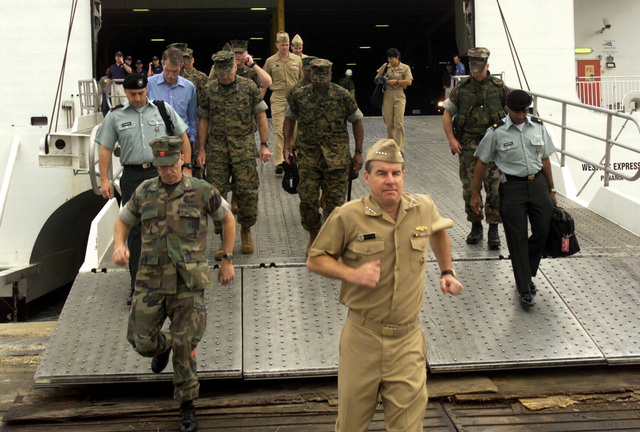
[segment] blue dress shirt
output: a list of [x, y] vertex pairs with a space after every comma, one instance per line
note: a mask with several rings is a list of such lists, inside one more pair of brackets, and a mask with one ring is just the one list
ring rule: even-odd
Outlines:
[[197, 134], [197, 100], [195, 87], [192, 83], [179, 75], [177, 82], [172, 86], [167, 83], [164, 78], [164, 74], [159, 74], [148, 78], [147, 95], [149, 99], [166, 101], [171, 106], [187, 125], [187, 134], [191, 142], [195, 142]]

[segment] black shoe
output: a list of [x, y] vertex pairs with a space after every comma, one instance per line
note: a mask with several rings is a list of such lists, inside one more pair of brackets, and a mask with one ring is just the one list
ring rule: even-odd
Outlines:
[[275, 167], [275, 174], [279, 175], [284, 173], [284, 169], [283, 164], [280, 164]]
[[524, 306], [532, 306], [534, 305], [534, 301], [532, 296], [531, 293], [527, 292], [525, 293], [520, 293], [519, 295], [520, 303]]
[[161, 354], [156, 356], [152, 358], [151, 368], [154, 373], [161, 373], [166, 367], [168, 363], [171, 351], [171, 347], [168, 350]]
[[198, 424], [195, 413], [195, 408], [192, 401], [191, 401], [181, 403], [180, 408], [180, 432], [194, 432], [198, 430]]
[[469, 244], [475, 244], [479, 243], [482, 239], [483, 238], [482, 223], [480, 222], [475, 222], [477, 223], [473, 223], [472, 228], [469, 234], [466, 239], [466, 243]]
[[496, 224], [489, 224], [488, 237], [488, 245], [491, 250], [499, 250], [501, 245], [501, 243], [498, 231], [498, 225]]
[[132, 292], [127, 298], [126, 300], [126, 304], [130, 306], [132, 304], [132, 300], [133, 294]]
[[532, 296], [535, 296], [537, 292], [537, 290], [536, 286], [532, 281], [530, 284], [530, 292]]

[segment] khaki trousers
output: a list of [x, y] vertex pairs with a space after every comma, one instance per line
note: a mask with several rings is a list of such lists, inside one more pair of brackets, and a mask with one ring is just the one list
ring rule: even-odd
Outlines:
[[274, 141], [273, 160], [274, 165], [278, 165], [284, 162], [283, 152], [284, 146], [284, 139], [283, 130], [286, 106], [287, 106], [286, 97], [286, 91], [276, 91], [271, 94], [270, 101], [270, 105], [272, 121]]
[[404, 91], [398, 90], [386, 91], [384, 94], [382, 109], [382, 116], [387, 128], [387, 138], [394, 139], [402, 152], [404, 148], [405, 138], [405, 134], [403, 125], [404, 121], [404, 116], [406, 104], [406, 98]]
[[426, 384], [426, 346], [424, 334], [420, 324], [401, 336], [383, 336], [348, 318], [342, 332], [339, 347], [338, 394], [338, 417], [335, 427], [335, 432], [353, 432], [366, 431], [376, 410], [378, 394], [382, 397], [386, 428], [390, 432], [421, 432], [423, 428], [423, 419], [428, 399]]

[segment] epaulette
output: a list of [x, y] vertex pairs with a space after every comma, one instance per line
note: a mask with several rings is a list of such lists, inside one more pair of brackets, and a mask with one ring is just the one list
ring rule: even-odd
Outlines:
[[458, 87], [465, 85], [470, 82], [471, 78], [470, 76], [460, 80], [459, 81], [457, 84]]
[[531, 116], [531, 121], [538, 123], [542, 125], [543, 124], [543, 120], [537, 117]]
[[490, 80], [496, 85], [500, 87], [502, 87], [505, 85], [503, 80], [500, 79], [496, 77], [489, 75], [490, 76]]
[[505, 122], [501, 119], [496, 123], [489, 127], [493, 130], [495, 130], [499, 127], [505, 124]]
[[125, 104], [120, 104], [116, 106], [111, 109], [114, 110], [119, 108], [122, 108], [124, 105]]

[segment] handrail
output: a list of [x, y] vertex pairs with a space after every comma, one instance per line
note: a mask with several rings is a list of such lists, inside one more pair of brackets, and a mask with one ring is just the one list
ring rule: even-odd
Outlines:
[[0, 227], [2, 224], [2, 222], [10, 185], [12, 174], [21, 140], [20, 136], [14, 136], [11, 146], [3, 180], [2, 185], [0, 189]]
[[[126, 98], [126, 95], [114, 95], [113, 92], [115, 88], [115, 85], [119, 85], [123, 84], [124, 79], [111, 79], [107, 84], [106, 92], [107, 102], [109, 109], [111, 109], [114, 107], [112, 99], [117, 98], [116, 102], [119, 102], [120, 98]], [[115, 104], [118, 105], [118, 103]]]
[[80, 106], [81, 114], [82, 116], [85, 112], [90, 113], [96, 112], [100, 110], [100, 94], [96, 80], [93, 77], [92, 79], [78, 80]]
[[[541, 119], [550, 124], [561, 128], [561, 167], [566, 166], [566, 156], [588, 164], [628, 181], [634, 181], [640, 178], [640, 168], [636, 171], [634, 175], [628, 175], [616, 170], [611, 169], [611, 150], [615, 147], [619, 147], [635, 153], [640, 154], [640, 147], [633, 147], [627, 144], [618, 142], [612, 138], [612, 131], [613, 117], [617, 117], [623, 119], [627, 122], [633, 122], [636, 126], [640, 135], [640, 123], [637, 117], [608, 109], [532, 92], [529, 93], [534, 96], [534, 113], [538, 114], [538, 100], [542, 99], [562, 104], [562, 119], [560, 124], [548, 118], [540, 117]], [[567, 107], [570, 106], [606, 115], [606, 136], [599, 136], [567, 126]], [[599, 161], [589, 159], [581, 155], [567, 151], [566, 146], [566, 132], [569, 131], [575, 133], [604, 142], [604, 165]], [[604, 186], [609, 187], [609, 175], [604, 175]]]
[[[90, 134], [89, 147], [89, 151], [88, 155], [89, 159], [89, 174], [93, 190], [96, 195], [101, 195], [100, 186], [97, 182], [97, 180], [100, 176], [99, 170], [96, 172], [96, 166], [99, 165], [99, 161], [96, 163], [95, 156], [95, 150], [96, 146], [95, 139], [98, 132], [102, 124], [100, 124], [93, 127]], [[111, 183], [113, 184], [115, 179], [119, 178], [123, 171], [123, 168], [121, 167], [114, 177], [113, 170], [113, 165], [111, 164], [109, 168], [108, 176]]]

